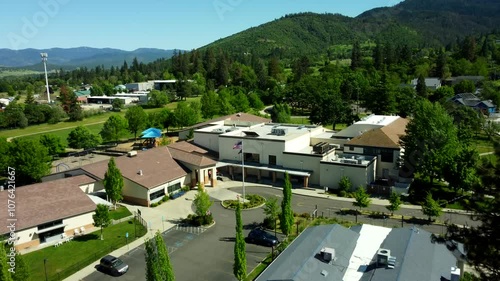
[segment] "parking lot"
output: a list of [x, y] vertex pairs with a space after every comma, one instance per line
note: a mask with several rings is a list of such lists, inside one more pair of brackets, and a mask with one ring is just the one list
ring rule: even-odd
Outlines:
[[[210, 228], [183, 227], [177, 226], [162, 234], [169, 252], [175, 275], [177, 281], [200, 280], [235, 280], [232, 271], [234, 257], [233, 253], [235, 232], [235, 222], [234, 211], [222, 208], [219, 202], [215, 202], [211, 208], [216, 224]], [[83, 279], [87, 281], [114, 280], [144, 280], [145, 272], [144, 245], [131, 251], [120, 258], [129, 265], [129, 271], [122, 276], [114, 277], [99, 271], [96, 267], [96, 272]], [[270, 248], [251, 244], [247, 244], [247, 269], [249, 273], [270, 252]], [[242, 212], [244, 227], [244, 236], [248, 235], [249, 231], [264, 219], [262, 208]]]

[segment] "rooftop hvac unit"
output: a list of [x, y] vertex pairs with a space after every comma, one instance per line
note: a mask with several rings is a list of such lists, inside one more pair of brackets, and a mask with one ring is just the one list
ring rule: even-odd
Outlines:
[[390, 250], [381, 248], [377, 252], [377, 266], [382, 267], [386, 267], [391, 269], [395, 268], [396, 261], [396, 257], [390, 255], [391, 253], [391, 251]]
[[324, 261], [328, 263], [334, 260], [335, 260], [335, 249], [326, 247], [324, 248], [322, 248], [320, 252], [321, 257], [323, 260]]
[[129, 156], [127, 157], [133, 157], [137, 156], [137, 151], [129, 151], [127, 155]]
[[313, 150], [314, 152], [319, 154], [323, 154], [329, 150], [329, 144], [325, 142], [321, 142], [313, 146]]
[[216, 128], [218, 129], [214, 129], [212, 132], [218, 133], [222, 133], [225, 131], [221, 128]]
[[287, 131], [286, 129], [280, 128], [274, 128], [271, 130], [271, 134], [279, 136], [283, 136], [286, 135]]

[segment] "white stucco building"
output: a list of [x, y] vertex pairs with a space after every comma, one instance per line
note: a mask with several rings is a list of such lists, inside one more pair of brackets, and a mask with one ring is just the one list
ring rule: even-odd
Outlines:
[[[7, 237], [12, 237], [11, 231], [15, 232], [13, 244], [19, 250], [30, 248], [34, 248], [44, 243], [48, 243], [61, 240], [62, 235], [72, 236], [75, 230], [79, 231], [82, 229], [89, 230], [93, 229], [93, 220], [92, 216], [97, 205], [81, 190], [92, 184], [95, 180], [85, 175], [78, 176], [24, 186], [16, 188], [15, 193], [13, 213], [14, 216], [10, 216], [6, 209], [0, 213], [0, 217], [5, 223], [0, 229], [1, 234]], [[7, 203], [9, 199], [9, 192], [5, 190], [0, 192], [0, 198]], [[13, 228], [7, 227], [12, 224]]]
[[[325, 187], [337, 188], [341, 177], [345, 176], [349, 177], [355, 188], [360, 185], [367, 186], [379, 179], [393, 179], [397, 181], [400, 155], [399, 138], [405, 131], [407, 120], [396, 116], [383, 116], [371, 115], [339, 132], [330, 131], [320, 126], [308, 125], [287, 125], [266, 123], [254, 124], [243, 124], [211, 123], [194, 131], [194, 143], [200, 146], [219, 153], [219, 160], [218, 167], [225, 170], [231, 176], [242, 174], [242, 159], [244, 163], [246, 177], [252, 177], [259, 181], [264, 177], [274, 180], [282, 179], [286, 171], [292, 179], [306, 187], [310, 185]], [[235, 147], [240, 141], [243, 148]]]

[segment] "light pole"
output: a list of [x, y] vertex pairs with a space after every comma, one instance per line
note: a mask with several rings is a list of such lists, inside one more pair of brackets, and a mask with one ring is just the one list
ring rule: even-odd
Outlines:
[[45, 77], [46, 82], [47, 98], [49, 105], [51, 102], [50, 97], [50, 93], [48, 81], [48, 77], [46, 64], [48, 56], [48, 54], [46, 53], [41, 53], [41, 58], [44, 65]]
[[47, 270], [46, 268], [47, 258], [44, 258], [44, 262], [45, 276], [46, 281], [48, 281]]

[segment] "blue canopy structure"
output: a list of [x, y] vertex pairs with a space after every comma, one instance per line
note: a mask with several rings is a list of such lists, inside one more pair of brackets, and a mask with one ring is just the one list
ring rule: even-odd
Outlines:
[[149, 128], [141, 133], [142, 136], [141, 137], [142, 139], [151, 138], [157, 138], [161, 137], [162, 133], [161, 130], [154, 128]]

